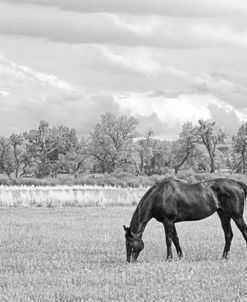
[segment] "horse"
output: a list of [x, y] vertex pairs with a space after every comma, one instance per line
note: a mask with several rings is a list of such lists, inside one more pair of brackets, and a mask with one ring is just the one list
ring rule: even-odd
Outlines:
[[154, 218], [159, 222], [163, 224], [166, 237], [167, 255], [166, 260], [170, 260], [173, 258], [171, 245], [174, 243], [178, 257], [182, 258], [183, 254], [175, 226], [175, 223], [185, 221], [194, 221], [206, 218], [217, 212], [221, 222], [225, 237], [225, 243], [222, 258], [227, 260], [230, 249], [233, 234], [231, 226], [231, 219], [233, 219], [244, 238], [247, 244], [247, 226], [243, 217], [244, 207], [244, 203], [247, 193], [247, 185], [239, 181], [223, 178], [218, 178], [193, 184], [186, 183], [176, 179], [168, 178], [152, 186], [144, 195], [139, 202], [133, 214], [129, 227], [123, 226], [125, 232], [126, 254], [128, 262], [135, 262], [144, 247], [144, 243], [142, 237], [144, 230], [150, 219]]

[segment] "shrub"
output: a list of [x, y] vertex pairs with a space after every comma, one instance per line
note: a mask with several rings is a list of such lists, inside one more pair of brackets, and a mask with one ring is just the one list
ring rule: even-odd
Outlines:
[[0, 177], [0, 184], [3, 185], [11, 185], [12, 183], [10, 178], [5, 175], [1, 174]]
[[110, 174], [107, 173], [103, 174], [93, 174], [83, 175], [75, 179], [72, 175], [60, 175], [56, 178], [46, 178], [42, 179], [32, 178], [10, 178], [4, 175], [0, 175], [0, 185], [4, 185], [8, 186], [12, 185], [21, 186], [19, 185], [30, 186], [52, 186], [65, 185], [70, 186], [79, 185], [100, 186], [102, 187], [109, 186], [127, 188], [149, 187], [165, 178], [171, 177], [175, 177], [181, 180], [186, 182], [193, 183], [209, 180], [218, 177], [227, 177], [239, 180], [247, 183], [247, 175], [231, 174], [227, 175], [223, 173], [222, 175], [220, 171], [212, 174], [208, 173], [195, 173], [191, 171], [181, 171], [176, 175], [170, 172], [166, 174], [162, 175], [142, 176], [138, 176], [125, 172]]

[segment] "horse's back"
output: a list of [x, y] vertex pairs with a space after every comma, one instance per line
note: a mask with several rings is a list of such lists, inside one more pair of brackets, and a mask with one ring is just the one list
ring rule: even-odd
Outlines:
[[158, 185], [157, 190], [161, 198], [157, 198], [157, 200], [162, 200], [162, 202], [156, 203], [158, 212], [166, 216], [173, 217], [176, 221], [191, 220], [197, 220], [204, 219], [220, 209], [232, 215], [238, 216], [243, 214], [244, 208], [244, 202], [247, 192], [247, 186], [244, 184], [235, 180], [223, 178], [217, 178], [217, 179], [201, 182], [194, 184], [190, 184], [180, 181], [172, 179], [167, 179], [163, 181]]
[[198, 220], [203, 219], [213, 214], [217, 209], [217, 200], [214, 193], [208, 186], [204, 186], [199, 183], [197, 184], [190, 184], [172, 179], [168, 179], [161, 182], [158, 188], [159, 195], [155, 202], [155, 207], [156, 219], [162, 217], [167, 217], [177, 222], [180, 221], [185, 221]]
[[177, 222], [182, 221], [188, 221], [204, 219], [219, 210], [222, 210], [232, 216], [242, 216], [244, 209], [244, 201], [247, 194], [247, 186], [240, 182], [231, 179], [219, 178], [194, 184], [190, 184], [174, 179], [169, 178], [164, 180], [157, 184], [147, 197], [151, 203], [152, 213], [153, 211], [153, 217], [160, 221], [166, 218], [172, 219]]

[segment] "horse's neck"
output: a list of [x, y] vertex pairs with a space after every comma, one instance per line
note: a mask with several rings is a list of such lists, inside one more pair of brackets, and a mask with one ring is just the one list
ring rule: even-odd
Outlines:
[[146, 207], [145, 204], [141, 203], [143, 204], [138, 204], [138, 205], [133, 215], [130, 225], [131, 232], [132, 232], [137, 235], [141, 238], [147, 224], [152, 217], [150, 211], [149, 207]]

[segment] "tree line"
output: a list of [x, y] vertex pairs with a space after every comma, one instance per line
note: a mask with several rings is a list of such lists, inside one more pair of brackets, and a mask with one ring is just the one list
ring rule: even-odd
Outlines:
[[88, 173], [111, 173], [126, 172], [138, 175], [164, 174], [172, 170], [177, 173], [182, 169], [189, 169], [196, 172], [214, 172], [220, 169], [224, 169], [240, 173], [246, 174], [247, 140], [247, 123], [242, 124], [235, 136], [231, 136], [218, 128], [215, 122], [207, 120], [199, 120], [198, 125], [187, 122], [183, 125], [178, 139], [174, 141], [168, 141], [155, 138], [155, 134], [151, 131], [143, 135], [137, 131], [138, 121], [135, 117], [119, 116], [108, 112], [103, 115], [88, 137], [78, 138], [75, 129], [71, 129], [62, 125], [57, 127], [51, 126], [45, 121], [41, 121], [37, 129], [32, 129], [20, 134], [13, 134], [9, 137], [0, 137], [0, 173], [12, 177], [34, 177], [38, 178], [55, 177], [60, 174], [67, 174], [77, 176]]

